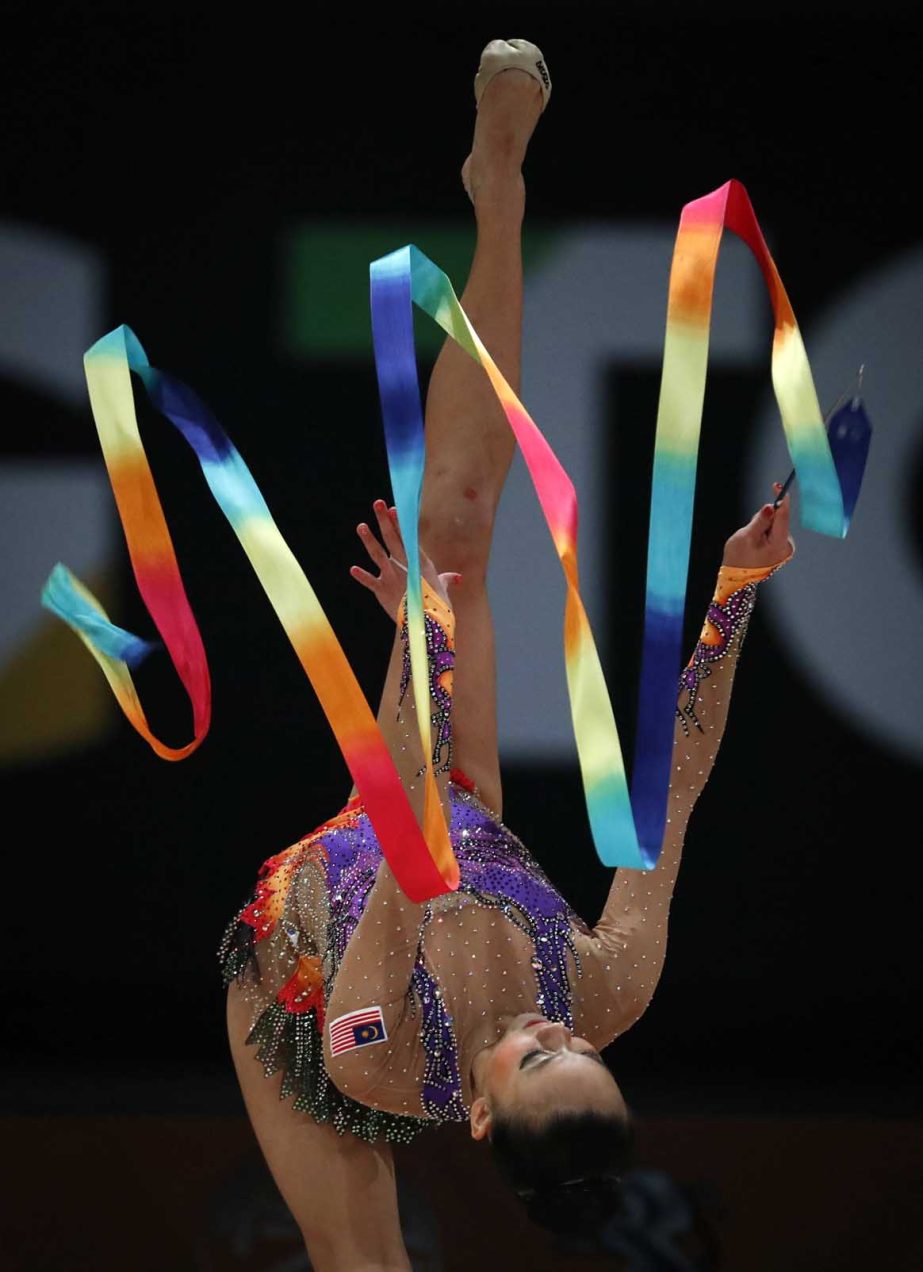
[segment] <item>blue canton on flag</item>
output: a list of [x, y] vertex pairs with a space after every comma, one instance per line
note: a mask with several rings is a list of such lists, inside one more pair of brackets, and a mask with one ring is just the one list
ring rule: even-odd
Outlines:
[[330, 1023], [331, 1056], [336, 1056], [347, 1051], [387, 1040], [387, 1034], [380, 1005], [354, 1011], [339, 1017]]

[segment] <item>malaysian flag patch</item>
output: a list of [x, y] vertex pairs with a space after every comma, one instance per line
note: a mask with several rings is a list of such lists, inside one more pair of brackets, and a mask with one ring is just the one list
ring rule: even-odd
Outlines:
[[333, 1057], [351, 1050], [387, 1040], [387, 1034], [380, 1005], [356, 1010], [331, 1021], [329, 1027], [330, 1033], [331, 1053]]

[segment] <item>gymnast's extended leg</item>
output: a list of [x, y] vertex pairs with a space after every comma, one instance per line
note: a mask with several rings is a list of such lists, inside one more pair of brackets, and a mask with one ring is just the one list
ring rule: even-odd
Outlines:
[[[494, 636], [486, 588], [486, 572], [496, 511], [516, 442], [483, 369], [452, 341], [447, 339], [432, 372], [426, 402], [426, 468], [421, 511], [421, 543], [440, 571], [462, 572], [464, 581], [453, 597], [456, 615], [453, 715], [454, 762], [475, 781], [485, 802], [499, 814], [502, 804], [497, 742]], [[369, 1144], [319, 1124], [278, 1099], [280, 1075], [268, 1080], [245, 1042], [249, 1021], [247, 1009], [233, 981], [228, 992], [228, 1025], [232, 1053], [248, 1113], [271, 1172], [302, 1233], [316, 1272], [410, 1272], [400, 1231], [392, 1154], [387, 1143]], [[476, 250], [461, 303], [513, 391], [519, 392], [522, 302], [521, 229], [526, 199], [521, 167], [529, 139], [541, 112], [542, 93], [536, 81], [520, 70], [498, 73], [483, 92], [465, 176], [473, 192], [477, 225]], [[384, 734], [395, 728], [401, 648], [397, 632], [377, 720]]]
[[[497, 743], [495, 642], [486, 579], [495, 514], [517, 442], [484, 370], [451, 339], [447, 337], [431, 374], [426, 403], [426, 469], [422, 496], [420, 541], [439, 571], [459, 571], [464, 580], [453, 592], [456, 652], [453, 682], [453, 760], [477, 785], [486, 804], [502, 815], [502, 794]], [[483, 93], [477, 115], [473, 148], [463, 170], [473, 192], [477, 231], [475, 254], [461, 303], [490, 354], [515, 392], [519, 393], [523, 294], [521, 244], [526, 191], [520, 170], [529, 140], [542, 110], [542, 95], [538, 83], [525, 72], [509, 69], [493, 77]], [[387, 738], [395, 727], [401, 660], [400, 638], [396, 633], [378, 717], [379, 726]]]

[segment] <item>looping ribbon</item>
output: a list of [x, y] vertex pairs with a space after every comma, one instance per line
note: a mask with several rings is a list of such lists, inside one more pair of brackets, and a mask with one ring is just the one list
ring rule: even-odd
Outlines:
[[767, 281], [776, 321], [772, 370], [785, 433], [802, 487], [802, 523], [821, 533], [844, 537], [849, 523], [843, 492], [850, 483], [850, 514], [864, 467], [863, 440], [851, 429], [835, 455], [828, 442], [798, 327], [743, 187], [733, 181], [683, 209], [671, 274], [666, 343], [655, 449], [635, 779], [630, 797], [612, 707], [578, 584], [576, 495], [570, 478], [481, 342], [443, 272], [412, 244], [370, 264], [373, 337], [389, 467], [408, 563], [407, 614], [416, 711], [426, 765], [423, 823], [419, 826], [376, 721], [310, 584], [278, 530], [244, 460], [194, 390], [151, 366], [136, 335], [123, 324], [97, 341], [84, 356], [91, 404], [139, 589], [193, 706], [194, 739], [182, 748], [167, 747], [149, 729], [129, 671], [156, 646], [114, 626], [96, 600], [62, 564], [54, 567], [41, 601], [74, 629], [100, 664], [128, 720], [162, 758], [180, 760], [200, 746], [210, 723], [210, 684], [204, 647], [184, 590], [172, 544], [135, 420], [130, 371], [140, 376], [154, 405], [179, 429], [196, 454], [208, 485], [246, 552], [321, 703], [398, 884], [412, 901], [423, 901], [458, 887], [459, 876], [433, 773], [418, 528], [424, 464], [423, 418], [414, 350], [412, 307], [415, 303], [484, 368], [519, 443], [567, 580], [564, 634], [565, 664], [575, 735], [594, 845], [604, 865], [650, 869], [659, 856], [666, 816], [698, 441], [701, 421], [714, 268], [725, 223], [751, 246]]
[[149, 729], [129, 670], [155, 647], [114, 626], [88, 590], [60, 563], [54, 568], [43, 590], [42, 602], [75, 630], [100, 664], [128, 720], [162, 759], [182, 760], [200, 745], [210, 725], [210, 683], [204, 646], [185, 593], [176, 558], [137, 426], [130, 373], [134, 371], [146, 386], [152, 404], [174, 424], [195, 452], [210, 489], [241, 543], [320, 701], [400, 886], [409, 898], [419, 902], [458, 886], [457, 866], [447, 837], [442, 855], [431, 854], [371, 709], [311, 585], [279, 531], [243, 459], [203, 401], [186, 384], [152, 367], [135, 333], [123, 324], [100, 339], [85, 354], [84, 363], [95, 420], [139, 589], [193, 706], [194, 740], [181, 748], [166, 747]]
[[374, 261], [370, 267], [373, 338], [391, 479], [409, 562], [407, 611], [418, 725], [427, 762], [426, 801], [435, 803], [428, 711], [425, 704], [426, 668], [417, 530], [424, 468], [424, 431], [413, 339], [412, 303], [424, 311], [485, 370], [520, 447], [567, 581], [564, 632], [565, 665], [573, 725], [592, 837], [604, 865], [651, 869], [658, 860], [666, 823], [699, 436], [701, 430], [714, 276], [724, 226], [741, 236], [756, 257], [767, 284], [775, 320], [771, 375], [787, 441], [801, 484], [802, 524], [820, 533], [844, 538], [849, 524], [843, 493], [848, 489], [850, 514], [862, 479], [870, 429], [863, 412], [831, 449], [794, 313], [743, 186], [735, 180], [683, 207], [671, 270], [665, 347], [657, 422], [650, 521], [641, 680], [632, 789], [629, 795], [620, 741], [605, 680], [578, 583], [577, 542], [578, 506], [573, 484], [541, 432], [499, 370], [462, 309], [446, 275], [412, 244]]

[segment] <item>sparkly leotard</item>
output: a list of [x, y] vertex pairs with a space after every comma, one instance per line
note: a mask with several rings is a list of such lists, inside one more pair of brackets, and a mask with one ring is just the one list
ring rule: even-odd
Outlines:
[[[784, 563], [761, 569], [722, 568], [698, 643], [680, 678], [668, 820], [661, 856], [654, 871], [617, 871], [601, 919], [592, 929], [574, 912], [518, 838], [482, 800], [466, 774], [452, 767], [451, 691], [454, 656], [454, 614], [427, 585], [423, 585], [436, 771], [445, 777], [451, 840], [462, 876], [459, 890], [420, 904], [408, 902], [383, 859], [373, 827], [357, 796], [305, 838], [262, 863], [253, 891], [226, 929], [217, 952], [225, 986], [235, 977], [251, 1003], [252, 1027], [246, 1041], [256, 1046], [267, 1077], [283, 1067], [282, 1098], [296, 1094], [294, 1107], [368, 1140], [408, 1141], [435, 1122], [467, 1119], [473, 1096], [470, 1073], [473, 1055], [502, 1036], [501, 1017], [532, 1011], [565, 1024], [600, 1050], [637, 1021], [651, 999], [663, 964], [667, 920], [689, 814], [707, 779], [726, 723], [729, 695], [758, 583]], [[386, 1039], [332, 1056], [329, 1022], [373, 1006], [380, 1011]], [[411, 701], [405, 596], [399, 619], [404, 654], [400, 702]]]

